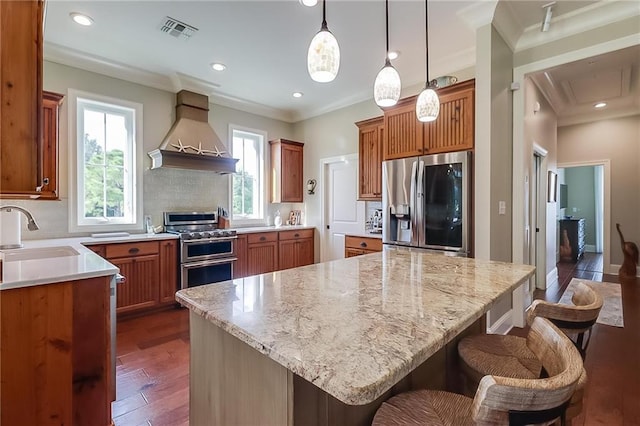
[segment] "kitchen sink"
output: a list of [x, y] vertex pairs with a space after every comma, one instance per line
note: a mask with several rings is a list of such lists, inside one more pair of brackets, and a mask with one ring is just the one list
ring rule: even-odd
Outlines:
[[54, 246], [52, 247], [16, 249], [3, 251], [4, 262], [18, 261], [33, 260], [62, 257], [75, 256], [81, 254], [71, 246]]

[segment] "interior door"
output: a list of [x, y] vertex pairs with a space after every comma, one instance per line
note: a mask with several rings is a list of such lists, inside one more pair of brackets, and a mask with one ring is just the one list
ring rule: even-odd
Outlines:
[[365, 213], [365, 205], [364, 201], [358, 201], [357, 161], [343, 161], [328, 164], [327, 183], [327, 203], [328, 229], [325, 230], [327, 247], [323, 261], [327, 261], [344, 258], [345, 234], [361, 233], [364, 231]]

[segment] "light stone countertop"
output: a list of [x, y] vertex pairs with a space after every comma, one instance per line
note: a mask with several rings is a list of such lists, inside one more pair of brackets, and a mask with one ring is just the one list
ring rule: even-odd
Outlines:
[[361, 232], [357, 232], [355, 233], [347, 233], [344, 235], [360, 238], [369, 238], [382, 239], [382, 233], [373, 233]]
[[501, 296], [514, 290], [533, 275], [535, 267], [446, 256], [439, 254], [398, 249], [386, 249], [382, 252], [182, 290], [177, 293], [176, 299], [191, 310], [346, 404], [363, 405], [373, 401], [489, 310]]
[[84, 246], [88, 245], [173, 239], [177, 239], [177, 235], [163, 233], [159, 234], [133, 234], [123, 237], [94, 238], [90, 237], [79, 237], [38, 240], [23, 240], [24, 247], [22, 249], [2, 250], [3, 253], [18, 252], [25, 249], [39, 249], [55, 247], [71, 248], [76, 251], [78, 255], [33, 259], [29, 260], [9, 261], [3, 260], [2, 265], [2, 280], [0, 284], [0, 291], [5, 290], [75, 280], [113, 275], [118, 273], [119, 269], [89, 249]]
[[238, 234], [243, 234], [265, 232], [287, 231], [290, 230], [315, 229], [315, 226], [295, 225], [296, 226], [288, 225], [283, 225], [279, 227], [271, 226], [247, 227], [229, 228], [232, 230], [236, 230]]

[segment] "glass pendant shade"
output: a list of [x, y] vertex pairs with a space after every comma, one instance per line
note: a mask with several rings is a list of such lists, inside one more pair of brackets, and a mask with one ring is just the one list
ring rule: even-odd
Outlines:
[[436, 120], [439, 114], [440, 104], [437, 93], [431, 87], [426, 87], [420, 94], [417, 100], [416, 107], [416, 115], [418, 120], [422, 122], [428, 122]]
[[308, 72], [313, 80], [319, 82], [329, 82], [335, 79], [339, 69], [340, 57], [340, 53], [338, 43], [336, 39], [328, 29], [323, 28], [314, 36], [309, 46], [307, 62]]
[[395, 105], [400, 97], [401, 87], [401, 82], [399, 74], [395, 68], [394, 68], [388, 60], [384, 67], [380, 71], [375, 79], [374, 88], [374, 98], [377, 105], [381, 107], [387, 107]]

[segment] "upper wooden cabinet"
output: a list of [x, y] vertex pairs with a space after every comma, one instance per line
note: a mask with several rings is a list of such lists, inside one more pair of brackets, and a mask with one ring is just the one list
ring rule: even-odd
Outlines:
[[397, 105], [386, 110], [384, 114], [384, 125], [385, 135], [383, 143], [383, 160], [395, 159], [421, 155], [474, 149], [474, 128], [475, 80], [469, 80], [464, 82], [441, 89], [437, 91], [440, 101], [440, 112], [438, 117], [435, 121], [428, 123], [422, 123], [417, 120], [415, 113], [416, 95], [399, 101]]
[[359, 172], [358, 195], [359, 200], [377, 201], [381, 200], [382, 182], [381, 176], [382, 172], [383, 145], [384, 129], [384, 118], [382, 116], [356, 123], [359, 129]]
[[43, 149], [43, 178], [40, 199], [59, 199], [58, 163], [59, 152], [58, 149], [58, 135], [59, 107], [65, 95], [49, 92], [43, 92], [43, 137], [42, 141]]
[[42, 56], [43, 34], [43, 0], [22, 1], [12, 0], [0, 1], [0, 84], [0, 100], [2, 107], [0, 118], [0, 197], [5, 198], [13, 198], [39, 195], [36, 188], [42, 184], [43, 174], [42, 129]]
[[303, 143], [282, 139], [278, 139], [269, 142], [271, 149], [271, 203], [290, 202], [303, 202]]

